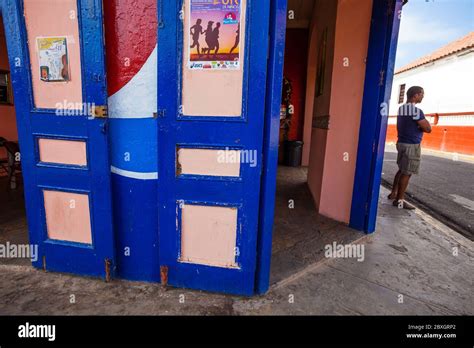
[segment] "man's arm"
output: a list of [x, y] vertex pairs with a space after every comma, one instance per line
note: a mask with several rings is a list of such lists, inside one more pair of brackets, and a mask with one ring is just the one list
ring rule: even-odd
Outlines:
[[424, 119], [420, 119], [422, 120], [417, 121], [419, 127], [423, 132], [427, 133], [431, 133], [432, 129], [430, 124], [428, 120]]

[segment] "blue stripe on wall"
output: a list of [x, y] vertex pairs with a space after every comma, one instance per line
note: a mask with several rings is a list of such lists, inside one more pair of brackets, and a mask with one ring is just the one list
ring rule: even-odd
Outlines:
[[[158, 180], [136, 180], [112, 174], [113, 209], [116, 240], [117, 277], [124, 279], [159, 282], [160, 278], [158, 250], [158, 217], [157, 200]], [[125, 250], [128, 246], [130, 252], [129, 256], [125, 255]]]
[[158, 155], [157, 144], [157, 123], [156, 119], [115, 119], [109, 118], [111, 155], [111, 166], [133, 172], [148, 173], [157, 172], [157, 160]]

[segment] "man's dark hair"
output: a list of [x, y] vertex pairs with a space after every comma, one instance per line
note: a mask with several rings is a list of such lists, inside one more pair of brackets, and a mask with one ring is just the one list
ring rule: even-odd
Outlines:
[[423, 88], [419, 86], [412, 86], [414, 87], [409, 88], [407, 92], [407, 99], [409, 100], [415, 96], [415, 95], [420, 93], [423, 92]]

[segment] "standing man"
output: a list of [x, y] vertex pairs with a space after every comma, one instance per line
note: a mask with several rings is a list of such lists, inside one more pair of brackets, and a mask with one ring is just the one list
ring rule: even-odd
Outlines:
[[407, 91], [407, 103], [403, 105], [399, 108], [397, 119], [397, 126], [398, 136], [397, 149], [398, 153], [397, 162], [399, 169], [395, 177], [392, 191], [388, 198], [394, 200], [393, 205], [405, 209], [412, 210], [416, 208], [404, 200], [405, 194], [410, 178], [413, 173], [418, 175], [421, 157], [421, 144], [423, 133], [431, 133], [431, 125], [425, 118], [424, 112], [415, 105], [421, 103], [424, 97], [424, 91], [422, 87], [414, 86]]

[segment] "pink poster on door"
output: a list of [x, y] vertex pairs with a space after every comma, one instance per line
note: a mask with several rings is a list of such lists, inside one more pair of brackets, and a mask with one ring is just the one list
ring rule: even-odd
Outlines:
[[190, 35], [190, 46], [188, 64], [188, 69], [199, 70], [207, 69], [211, 70], [240, 69], [240, 31], [241, 9], [240, 0], [190, 0], [189, 17], [189, 30], [185, 34]]

